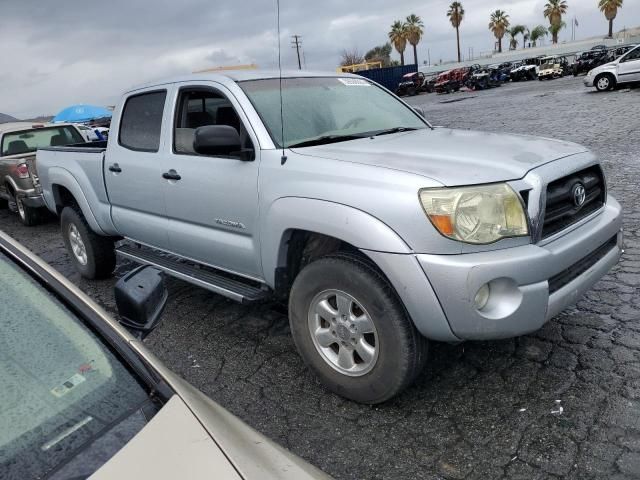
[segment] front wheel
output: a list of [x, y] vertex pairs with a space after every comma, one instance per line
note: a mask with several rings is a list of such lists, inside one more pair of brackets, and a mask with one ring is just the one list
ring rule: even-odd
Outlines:
[[75, 267], [82, 276], [88, 279], [94, 279], [107, 277], [111, 275], [115, 267], [116, 261], [114, 243], [112, 239], [95, 234], [87, 223], [79, 207], [69, 207], [64, 208], [61, 214], [61, 229], [64, 243]]
[[606, 74], [600, 76], [596, 78], [594, 83], [597, 90], [601, 92], [607, 91], [613, 89], [615, 86], [615, 79], [610, 75]]
[[321, 258], [306, 266], [297, 277], [292, 288], [289, 303], [290, 324], [293, 338], [299, 352], [305, 362], [331, 391], [357, 402], [375, 404], [388, 400], [406, 388], [420, 372], [426, 359], [427, 340], [419, 334], [387, 280], [367, 260], [351, 255], [338, 255]]

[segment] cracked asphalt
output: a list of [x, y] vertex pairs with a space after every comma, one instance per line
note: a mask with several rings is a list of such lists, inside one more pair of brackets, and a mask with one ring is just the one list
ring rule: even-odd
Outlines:
[[[168, 280], [170, 298], [162, 325], [145, 341], [149, 348], [174, 370], [249, 424], [338, 479], [552, 479], [640, 479], [640, 198], [638, 176], [640, 164], [640, 89], [599, 94], [583, 88], [581, 77], [550, 81], [511, 84], [489, 91], [438, 96], [433, 94], [410, 98], [409, 103], [422, 106], [434, 125], [530, 134], [566, 139], [587, 145], [602, 157], [611, 192], [622, 203], [625, 213], [626, 251], [620, 264], [580, 301], [531, 335], [511, 340], [452, 345], [433, 343], [427, 368], [414, 385], [396, 399], [376, 407], [357, 405], [325, 391], [295, 352], [284, 307], [272, 303], [246, 307], [176, 280]], [[112, 288], [116, 280], [88, 281], [81, 279], [69, 262], [55, 219], [35, 228], [22, 227], [15, 217], [1, 210], [0, 227], [49, 262], [110, 311], [115, 312]], [[120, 277], [134, 265], [120, 261], [116, 274]]]

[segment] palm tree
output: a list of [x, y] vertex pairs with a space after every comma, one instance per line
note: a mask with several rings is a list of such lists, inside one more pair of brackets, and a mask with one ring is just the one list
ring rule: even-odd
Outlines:
[[561, 25], [562, 21], [562, 16], [567, 12], [568, 6], [566, 0], [548, 0], [544, 10], [544, 17], [549, 19], [550, 24], [553, 29], [550, 28], [549, 31], [552, 35], [552, 42], [557, 45], [558, 42], [558, 33], [562, 27]]
[[407, 16], [405, 25], [407, 32], [407, 41], [412, 45], [414, 54], [414, 62], [416, 66], [418, 65], [417, 50], [417, 45], [420, 41], [424, 32], [424, 26], [423, 22], [420, 17], [414, 14], [410, 14], [412, 15]]
[[526, 44], [529, 39], [530, 39], [530, 34], [531, 36], [529, 29], [525, 26], [523, 26], [524, 28], [523, 32], [522, 30], [523, 40], [523, 48], [526, 48]]
[[561, 29], [565, 28], [567, 24], [563, 21], [561, 21], [560, 24], [554, 24], [549, 27], [549, 33], [551, 33], [552, 37], [556, 39], [555, 43], [557, 43], [558, 35]]
[[612, 39], [613, 33], [613, 20], [616, 18], [618, 9], [623, 6], [623, 0], [599, 0], [599, 8], [604, 14], [606, 18], [609, 22], [609, 30], [608, 37]]
[[539, 25], [533, 29], [530, 34], [530, 38], [532, 42], [532, 46], [535, 47], [537, 46], [537, 41], [542, 38], [546, 36], [548, 32], [547, 28], [542, 25]]
[[401, 65], [405, 66], [404, 65], [404, 52], [406, 47], [407, 41], [407, 30], [406, 26], [403, 22], [399, 21], [395, 21], [391, 26], [391, 30], [388, 35], [391, 42], [400, 55], [401, 61]]
[[507, 32], [508, 33], [510, 37], [509, 48], [511, 50], [516, 50], [518, 45], [517, 35], [519, 35], [519, 31], [514, 27], [515, 28], [508, 29]]
[[502, 53], [502, 39], [510, 25], [509, 17], [503, 10], [497, 10], [492, 13], [490, 19], [489, 28], [492, 32], [498, 41], [499, 47], [498, 52]]
[[525, 43], [526, 42], [526, 38], [528, 35], [528, 31], [525, 25], [517, 25], [513, 27], [507, 32], [511, 34], [512, 39], [511, 43], [512, 49], [516, 49], [517, 47], [518, 42], [516, 38], [514, 38], [518, 35], [523, 35], [524, 39]]
[[464, 17], [465, 12], [461, 2], [454, 1], [449, 7], [447, 14], [452, 25], [456, 30], [457, 44], [458, 62], [461, 61], [460, 40], [459, 32], [459, 28]]

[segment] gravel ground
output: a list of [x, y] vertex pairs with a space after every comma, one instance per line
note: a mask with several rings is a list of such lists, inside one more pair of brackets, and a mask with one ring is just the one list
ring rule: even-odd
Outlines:
[[[463, 479], [640, 478], [640, 221], [638, 181], [640, 162], [640, 89], [600, 94], [586, 90], [579, 79], [565, 78], [559, 80], [508, 85], [489, 91], [438, 96], [431, 94], [410, 98], [409, 102], [423, 107], [434, 124], [461, 128], [532, 134], [560, 138], [586, 144], [602, 157], [611, 191], [625, 207], [626, 251], [620, 264], [574, 307], [568, 309], [535, 334], [511, 340], [455, 345], [432, 344], [429, 364], [414, 386], [389, 403], [374, 407], [357, 405], [327, 392], [306, 369], [294, 349], [284, 308], [274, 304], [245, 307], [178, 281], [169, 280], [170, 300], [161, 326], [146, 341], [149, 348], [178, 373], [261, 432], [339, 479], [438, 478]], [[28, 230], [5, 211], [0, 211], [0, 227], [50, 262], [106, 308], [114, 312], [113, 281], [82, 281], [71, 267], [55, 221]], [[131, 263], [118, 263], [117, 276], [131, 269]]]

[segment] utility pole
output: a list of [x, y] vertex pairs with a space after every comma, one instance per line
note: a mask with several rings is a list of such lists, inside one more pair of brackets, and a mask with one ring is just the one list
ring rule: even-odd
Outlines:
[[297, 56], [298, 64], [300, 71], [302, 68], [300, 54], [300, 50], [302, 43], [302, 37], [299, 35], [292, 35], [292, 48], [295, 48], [297, 52]]

